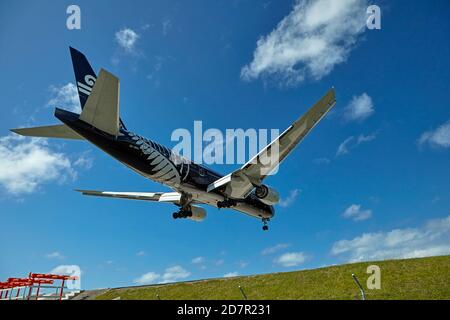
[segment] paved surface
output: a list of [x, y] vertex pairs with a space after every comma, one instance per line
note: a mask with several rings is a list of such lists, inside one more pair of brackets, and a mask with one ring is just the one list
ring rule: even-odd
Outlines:
[[98, 289], [94, 290], [87, 290], [83, 291], [69, 300], [92, 300], [96, 298], [98, 296], [108, 291], [110, 289]]

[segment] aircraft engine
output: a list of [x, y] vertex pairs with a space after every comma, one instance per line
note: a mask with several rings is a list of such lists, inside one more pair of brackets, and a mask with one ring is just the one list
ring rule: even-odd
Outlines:
[[195, 206], [191, 206], [191, 209], [192, 215], [187, 217], [189, 219], [197, 222], [201, 222], [202, 221], [206, 218], [207, 214], [205, 209], [200, 207]]
[[261, 185], [256, 187], [255, 192], [256, 197], [258, 198], [264, 203], [268, 205], [273, 205], [279, 202], [279, 193], [275, 190], [271, 188], [264, 185]]

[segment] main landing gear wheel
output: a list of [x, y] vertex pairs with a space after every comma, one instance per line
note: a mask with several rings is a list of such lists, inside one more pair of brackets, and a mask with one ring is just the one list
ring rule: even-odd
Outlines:
[[174, 219], [185, 218], [192, 217], [192, 211], [188, 210], [181, 210], [177, 212], [175, 212], [173, 213], [173, 217]]
[[219, 209], [222, 208], [228, 208], [236, 206], [237, 202], [235, 200], [231, 199], [226, 199], [223, 201], [219, 201], [217, 202], [217, 206]]

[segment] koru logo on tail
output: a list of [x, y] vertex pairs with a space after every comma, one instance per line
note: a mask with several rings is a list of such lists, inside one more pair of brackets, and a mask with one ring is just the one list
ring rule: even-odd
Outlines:
[[85, 83], [77, 82], [79, 92], [83, 93], [89, 96], [95, 83], [96, 79], [94, 76], [90, 75], [86, 75], [84, 79]]

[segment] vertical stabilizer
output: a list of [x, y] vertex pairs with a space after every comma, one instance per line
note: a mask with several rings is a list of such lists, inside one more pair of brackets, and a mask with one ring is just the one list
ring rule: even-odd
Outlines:
[[102, 68], [91, 92], [85, 104], [80, 116], [80, 120], [90, 124], [98, 129], [117, 137], [119, 133], [119, 100], [120, 84], [119, 79], [112, 74]]
[[[76, 82], [81, 108], [83, 109], [95, 83], [97, 76], [86, 57], [83, 53], [72, 47], [70, 47], [70, 51]], [[125, 129], [127, 128], [121, 119], [119, 119], [119, 126]]]
[[95, 83], [97, 77], [91, 66], [88, 61], [84, 54], [70, 46], [70, 50], [72, 62], [76, 80], [76, 84], [79, 96], [80, 104], [82, 109], [83, 109]]

